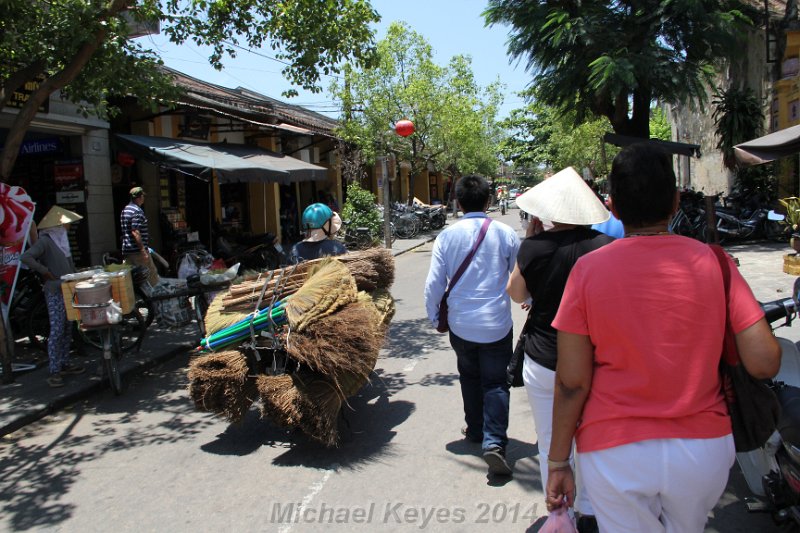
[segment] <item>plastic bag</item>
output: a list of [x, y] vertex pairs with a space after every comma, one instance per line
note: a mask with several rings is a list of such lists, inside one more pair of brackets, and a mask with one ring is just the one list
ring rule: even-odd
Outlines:
[[539, 533], [578, 533], [573, 519], [568, 514], [566, 506], [562, 506], [552, 511], [545, 522], [539, 530]]
[[236, 263], [225, 271], [225, 272], [217, 274], [212, 274], [207, 272], [200, 275], [200, 280], [202, 284], [209, 285], [233, 280], [238, 273], [240, 263]]
[[107, 322], [110, 324], [116, 324], [121, 322], [122, 316], [122, 310], [119, 304], [113, 300], [110, 300], [108, 306], [106, 310]]
[[196, 264], [187, 253], [182, 259], [178, 267], [177, 273], [179, 279], [186, 279], [194, 274], [199, 274], [199, 269], [197, 264]]

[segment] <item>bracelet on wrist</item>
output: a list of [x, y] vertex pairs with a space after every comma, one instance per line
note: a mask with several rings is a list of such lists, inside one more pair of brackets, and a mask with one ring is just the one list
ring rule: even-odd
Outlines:
[[550, 470], [565, 470], [571, 468], [571, 462], [569, 457], [565, 460], [561, 461], [555, 461], [548, 459], [547, 461], [547, 465]]

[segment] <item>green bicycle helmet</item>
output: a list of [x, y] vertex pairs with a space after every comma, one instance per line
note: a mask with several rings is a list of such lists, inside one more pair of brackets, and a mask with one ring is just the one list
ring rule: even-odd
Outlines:
[[320, 203], [315, 203], [308, 206], [304, 211], [302, 217], [302, 230], [308, 230], [319, 229], [323, 227], [326, 222], [333, 216], [333, 211], [327, 205]]

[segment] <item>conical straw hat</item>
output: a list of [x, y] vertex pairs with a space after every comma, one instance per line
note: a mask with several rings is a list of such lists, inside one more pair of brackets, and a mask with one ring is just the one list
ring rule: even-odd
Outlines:
[[516, 203], [519, 208], [541, 220], [567, 224], [588, 225], [600, 223], [609, 219], [609, 212], [597, 196], [572, 167], [567, 167], [516, 198]]
[[84, 217], [74, 212], [70, 211], [58, 206], [53, 206], [42, 219], [37, 226], [40, 229], [44, 229], [75, 222], [80, 220]]

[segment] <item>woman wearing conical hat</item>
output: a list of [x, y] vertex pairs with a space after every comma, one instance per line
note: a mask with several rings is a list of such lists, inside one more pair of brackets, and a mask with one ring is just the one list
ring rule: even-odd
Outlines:
[[70, 224], [82, 219], [81, 215], [54, 205], [38, 224], [39, 239], [21, 256], [21, 261], [28, 267], [41, 275], [45, 282], [43, 288], [47, 306], [50, 324], [50, 331], [48, 339], [49, 377], [47, 381], [51, 387], [60, 387], [64, 385], [63, 374], [79, 374], [85, 371], [82, 366], [70, 364], [69, 358], [72, 330], [67, 320], [65, 307], [61, 289], [61, 276], [75, 272], [68, 236], [68, 231]]
[[[556, 349], [557, 332], [551, 325], [558, 309], [569, 274], [578, 258], [611, 242], [612, 238], [588, 227], [608, 219], [609, 213], [596, 195], [572, 167], [568, 167], [519, 196], [516, 201], [520, 209], [530, 214], [531, 218], [517, 257], [517, 264], [509, 280], [507, 290], [512, 299], [519, 303], [531, 300], [528, 318], [522, 332], [525, 352], [523, 372], [524, 383], [533, 414], [538, 441], [542, 485], [546, 487], [548, 476], [548, 456], [553, 424], [552, 413], [555, 387]], [[585, 492], [579, 485], [575, 509], [581, 513], [578, 524], [578, 531], [595, 531], [594, 512]]]

